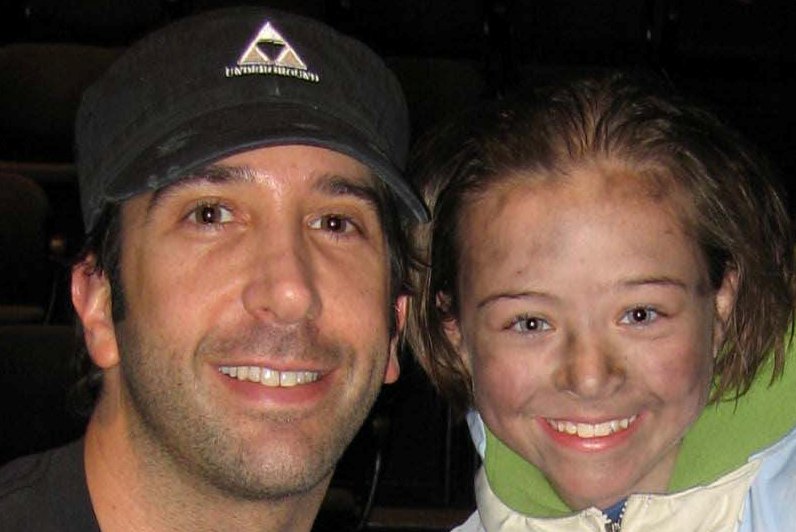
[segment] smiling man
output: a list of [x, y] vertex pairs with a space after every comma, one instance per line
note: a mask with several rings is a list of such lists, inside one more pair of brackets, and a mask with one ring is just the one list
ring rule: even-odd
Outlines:
[[90, 364], [86, 382], [96, 384], [97, 399], [84, 441], [11, 464], [0, 476], [0, 529], [9, 530], [310, 530], [339, 457], [364, 420], [382, 384], [398, 378], [397, 343], [405, 319], [406, 225], [426, 219], [425, 209], [401, 176], [409, 132], [401, 88], [380, 60], [369, 49], [311, 20], [259, 8], [218, 11], [179, 21], [132, 46], [85, 95], [78, 115], [77, 142], [82, 204], [89, 243], [72, 274], [72, 299], [83, 328]]

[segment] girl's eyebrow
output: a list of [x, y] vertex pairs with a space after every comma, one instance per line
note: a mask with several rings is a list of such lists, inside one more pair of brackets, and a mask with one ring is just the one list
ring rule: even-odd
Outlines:
[[[620, 289], [631, 289], [644, 286], [651, 286], [670, 287], [682, 290], [688, 290], [687, 284], [678, 279], [666, 276], [656, 276], [654, 277], [646, 277], [622, 279], [615, 285]], [[559, 299], [555, 296], [545, 292], [533, 290], [522, 290], [520, 291], [513, 291], [499, 292], [488, 296], [477, 303], [477, 309], [480, 310], [500, 300], [541, 299], [552, 301]]]
[[619, 286], [622, 287], [633, 288], [641, 286], [646, 286], [650, 285], [666, 287], [668, 286], [685, 290], [688, 288], [687, 284], [681, 280], [667, 276], [656, 276], [654, 277], [649, 277], [631, 278], [620, 281]]
[[544, 292], [530, 290], [525, 291], [507, 292], [499, 292], [488, 296], [478, 302], [477, 309], [480, 310], [500, 300], [517, 300], [533, 298], [535, 299], [556, 300], [556, 297]]

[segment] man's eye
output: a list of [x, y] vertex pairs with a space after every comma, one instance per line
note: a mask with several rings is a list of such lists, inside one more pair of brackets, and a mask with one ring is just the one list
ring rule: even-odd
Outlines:
[[232, 212], [227, 208], [219, 204], [203, 204], [198, 206], [190, 212], [189, 219], [193, 222], [200, 225], [217, 225], [232, 222]]
[[341, 215], [331, 214], [319, 217], [313, 220], [309, 224], [311, 228], [336, 233], [343, 234], [350, 233], [356, 230], [356, 227], [350, 219]]
[[650, 307], [635, 307], [625, 312], [625, 313], [619, 323], [634, 325], [642, 325], [650, 323], [654, 321], [659, 317], [659, 313], [654, 309]]
[[539, 332], [549, 330], [552, 328], [550, 324], [547, 320], [533, 316], [519, 316], [512, 321], [510, 328], [511, 329], [517, 332], [526, 333], [531, 332]]

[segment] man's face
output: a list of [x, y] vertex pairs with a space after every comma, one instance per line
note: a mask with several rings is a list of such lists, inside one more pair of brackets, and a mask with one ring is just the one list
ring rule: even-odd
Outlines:
[[216, 487], [244, 498], [280, 497], [304, 492], [327, 483], [338, 458], [362, 424], [382, 383], [397, 379], [396, 341], [389, 332], [392, 311], [402, 325], [404, 302], [389, 302], [389, 257], [376, 204], [373, 177], [367, 168], [352, 158], [324, 149], [302, 146], [262, 148], [224, 159], [199, 175], [157, 192], [134, 197], [122, 207], [121, 279], [125, 294], [126, 315], [115, 327], [121, 363], [118, 373], [123, 407], [127, 409], [134, 435], [180, 471], [208, 480]]

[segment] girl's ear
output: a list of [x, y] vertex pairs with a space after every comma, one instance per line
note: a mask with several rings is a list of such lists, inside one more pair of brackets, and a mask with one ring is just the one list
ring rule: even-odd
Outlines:
[[395, 382], [398, 378], [400, 374], [400, 366], [398, 352], [400, 343], [401, 333], [405, 328], [408, 304], [408, 295], [400, 295], [397, 299], [394, 307], [395, 317], [396, 331], [390, 341], [388, 360], [383, 383], [389, 384]]
[[82, 324], [84, 332], [84, 340], [89, 354], [96, 365], [103, 369], [108, 369], [118, 364], [119, 356], [115, 335], [115, 329], [111, 309], [111, 293], [110, 284], [103, 272], [97, 269], [95, 257], [91, 255], [73, 267], [71, 281], [71, 293], [73, 305]]
[[471, 371], [470, 357], [466, 351], [458, 319], [454, 317], [451, 311], [452, 303], [450, 296], [442, 292], [438, 292], [436, 296], [436, 306], [441, 317], [441, 324], [444, 332], [449, 342], [458, 355], [468, 372]]
[[733, 268], [728, 268], [724, 275], [721, 285], [716, 293], [714, 302], [716, 314], [716, 322], [714, 328], [714, 346], [718, 349], [724, 339], [726, 333], [726, 329], [735, 306], [737, 296], [739, 277], [737, 269]]

